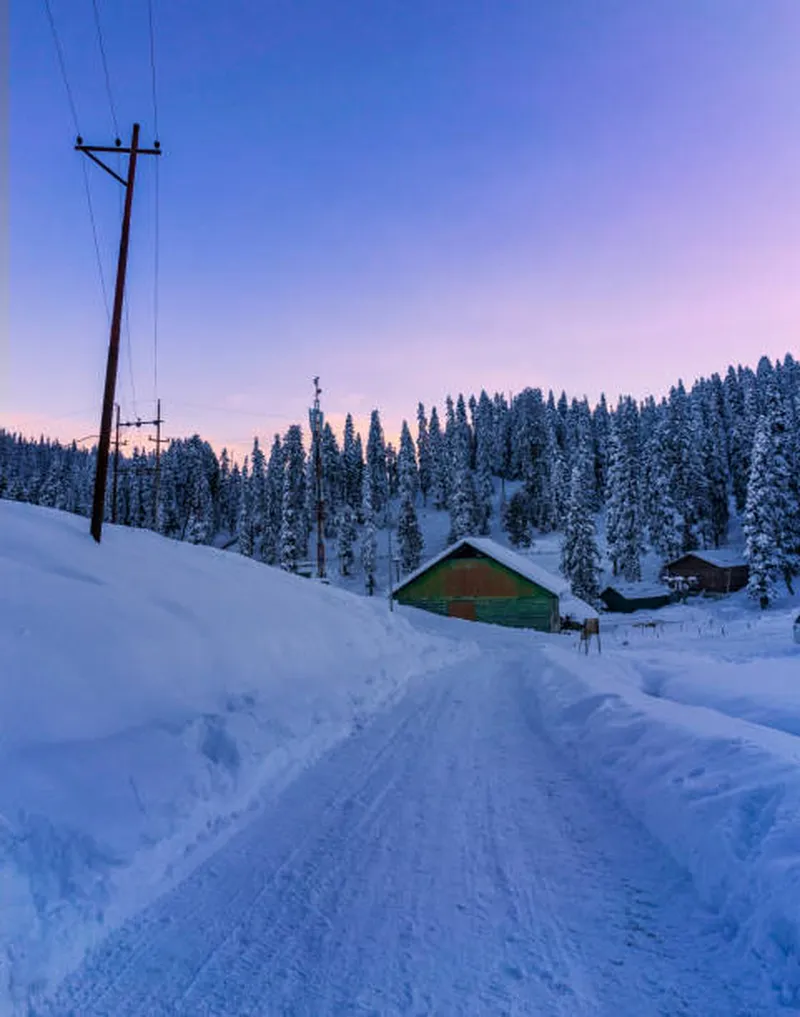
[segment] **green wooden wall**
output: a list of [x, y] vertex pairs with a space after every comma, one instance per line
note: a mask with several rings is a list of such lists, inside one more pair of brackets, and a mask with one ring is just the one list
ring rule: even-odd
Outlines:
[[557, 631], [559, 618], [558, 599], [555, 595], [513, 572], [494, 560], [485, 556], [449, 558], [438, 563], [396, 594], [397, 602], [444, 615], [459, 611], [458, 602], [474, 606], [475, 619], [482, 622], [545, 631]]

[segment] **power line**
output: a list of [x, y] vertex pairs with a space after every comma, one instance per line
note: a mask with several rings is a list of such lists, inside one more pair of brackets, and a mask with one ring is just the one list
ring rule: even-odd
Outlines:
[[80, 134], [77, 111], [72, 91], [68, 79], [63, 52], [49, 0], [44, 0], [44, 4], [51, 30], [57, 54], [59, 64], [67, 96], [75, 127], [76, 135]]
[[[64, 86], [75, 127], [76, 135], [80, 136], [80, 130], [78, 116], [74, 97], [67, 73], [64, 54], [51, 6], [49, 0], [44, 0], [45, 10], [50, 27]], [[96, 221], [88, 176], [85, 165], [82, 164], [84, 187], [91, 226], [96, 259], [106, 315], [110, 318], [110, 310], [108, 296], [104, 276]]]
[[103, 269], [97, 229], [88, 175], [85, 160], [81, 162], [85, 191], [90, 219], [97, 265], [100, 281], [106, 315], [110, 320], [110, 308]]
[[99, 47], [105, 80], [108, 99], [111, 112], [112, 120], [116, 136], [120, 135], [113, 98], [111, 84], [110, 75], [108, 67], [98, 9], [97, 0], [92, 0], [92, 3]]
[[156, 71], [155, 54], [154, 33], [153, 0], [148, 0], [149, 41], [150, 47], [151, 76], [155, 139], [159, 138], [158, 121], [157, 91], [156, 84]]
[[[153, 370], [154, 399], [158, 401], [158, 360], [159, 320], [159, 282], [160, 260], [160, 182], [159, 163], [156, 161], [155, 174], [154, 244], [153, 317], [153, 355], [154, 359]], [[150, 53], [152, 98], [155, 136], [157, 146], [159, 136], [156, 65], [155, 56], [155, 38], [153, 8], [153, 0], [148, 0], [149, 49]]]
[[129, 312], [129, 305], [126, 299], [124, 306], [125, 325], [127, 358], [134, 416], [138, 416], [136, 392], [133, 367], [132, 357], [131, 334]]
[[154, 223], [154, 269], [153, 292], [153, 354], [154, 358], [153, 367], [154, 398], [158, 400], [158, 361], [159, 351], [158, 347], [159, 333], [159, 281], [160, 259], [160, 183], [159, 163], [157, 160], [155, 168], [155, 200]]

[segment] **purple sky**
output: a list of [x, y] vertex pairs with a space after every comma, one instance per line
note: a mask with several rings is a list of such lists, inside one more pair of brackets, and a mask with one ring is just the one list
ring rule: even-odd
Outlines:
[[[461, 0], [311, 0], [303, 4], [264, 0], [154, 0], [159, 87], [161, 247], [158, 385], [170, 436], [199, 432], [217, 444], [244, 447], [306, 417], [313, 374], [321, 374], [325, 407], [335, 423], [350, 409], [361, 423], [377, 405], [391, 435], [420, 400], [441, 405], [447, 393], [541, 386], [574, 395], [663, 394], [673, 381], [800, 350], [800, 127], [800, 4], [795, 0], [562, 0], [558, 4]], [[16, 0], [11, 15], [11, 336], [7, 370], [0, 361], [0, 425], [69, 439], [96, 432], [108, 333], [74, 131], [43, 4]], [[153, 290], [154, 159], [142, 163], [135, 201], [130, 283], [130, 369], [125, 342], [118, 391], [125, 415], [153, 415]], [[140, 118], [146, 143], [153, 139], [146, 5], [98, 0], [121, 134]], [[51, 0], [84, 137], [105, 144], [114, 134], [89, 0]], [[121, 187], [87, 164], [108, 287], [113, 285]]]

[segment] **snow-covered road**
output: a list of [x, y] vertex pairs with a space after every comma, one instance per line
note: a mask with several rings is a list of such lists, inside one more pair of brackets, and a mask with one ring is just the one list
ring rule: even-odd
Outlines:
[[499, 1015], [760, 1017], [778, 1012], [759, 987], [759, 971], [744, 971], [683, 875], [642, 828], [582, 779], [572, 764], [549, 743], [537, 720], [518, 658], [500, 651], [485, 654], [477, 664], [442, 670], [411, 686], [404, 697], [306, 771], [179, 886], [117, 932], [64, 984], [49, 1013], [85, 1017], [244, 1017], [248, 1015]]

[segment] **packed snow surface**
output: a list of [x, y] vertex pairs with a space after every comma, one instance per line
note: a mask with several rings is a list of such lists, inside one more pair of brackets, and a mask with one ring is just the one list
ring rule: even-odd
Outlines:
[[387, 607], [223, 553], [109, 527], [98, 549], [81, 518], [0, 502], [0, 1014], [119, 1017], [369, 1014], [767, 1017], [800, 1007], [800, 649], [790, 637], [796, 602], [760, 615], [743, 596], [666, 608], [654, 627], [603, 616], [603, 653], [579, 654], [573, 637], [509, 631]]
[[471, 646], [417, 631], [378, 600], [370, 601], [219, 551], [166, 540], [150, 532], [106, 526], [100, 547], [89, 537], [87, 520], [50, 510], [0, 500], [0, 1014], [8, 1013], [79, 960], [84, 949], [186, 872], [237, 816], [347, 734], [383, 702], [400, 693], [409, 677], [470, 655]]

